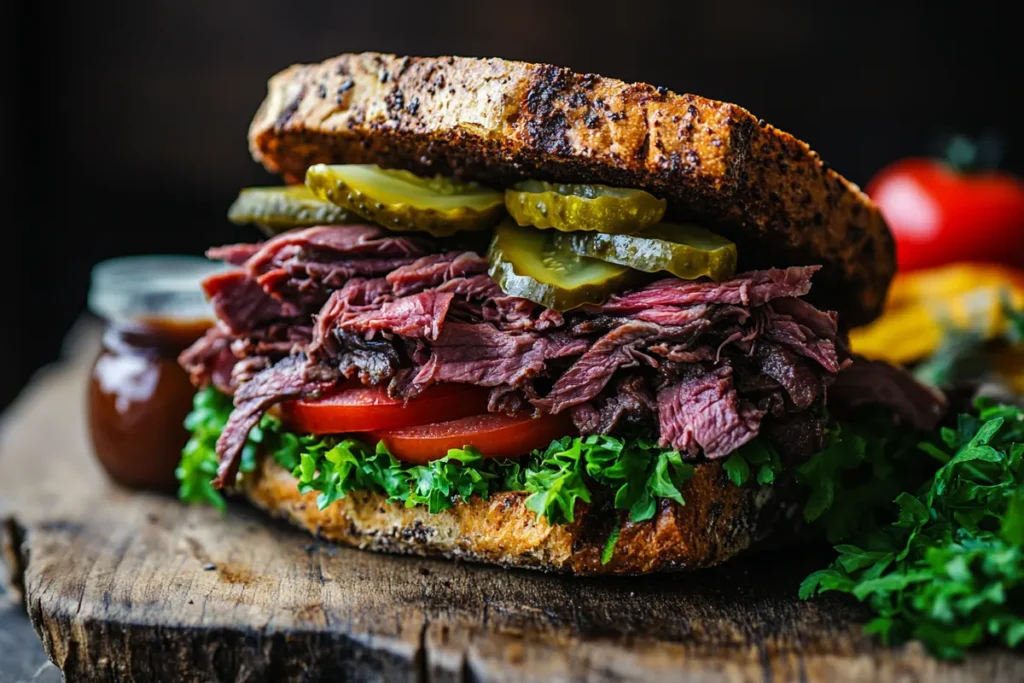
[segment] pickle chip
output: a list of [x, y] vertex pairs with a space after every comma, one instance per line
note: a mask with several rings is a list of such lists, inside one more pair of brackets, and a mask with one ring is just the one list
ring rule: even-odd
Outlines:
[[601, 260], [579, 256], [555, 244], [551, 233], [506, 222], [496, 228], [489, 252], [489, 272], [506, 294], [527, 299], [556, 310], [563, 311], [588, 303], [600, 303], [632, 282], [637, 271]]
[[596, 231], [618, 234], [632, 234], [661, 220], [666, 212], [667, 202], [641, 190], [609, 187], [604, 185], [559, 184], [530, 180], [519, 183], [505, 191], [505, 204], [510, 214], [520, 226], [532, 226], [540, 228], [551, 228], [562, 231]]
[[420, 231], [439, 237], [448, 236], [458, 232], [489, 228], [501, 220], [505, 213], [502, 193], [471, 182], [461, 182], [442, 176], [424, 178], [407, 171], [383, 169], [374, 165], [333, 165], [317, 164], [307, 169], [306, 184], [316, 196], [390, 229]]
[[712, 232], [697, 226], [660, 223], [633, 235], [617, 235], [589, 232], [559, 233], [554, 236], [555, 244], [579, 256], [594, 258], [650, 273], [665, 271], [683, 279], [691, 280], [706, 276], [718, 282], [735, 275], [738, 253], [734, 243]]
[[360, 217], [333, 204], [319, 199], [304, 185], [294, 186], [258, 187], [243, 189], [228, 211], [228, 219], [235, 224], [257, 224], [270, 236], [294, 228], [321, 225], [343, 224], [362, 221]]

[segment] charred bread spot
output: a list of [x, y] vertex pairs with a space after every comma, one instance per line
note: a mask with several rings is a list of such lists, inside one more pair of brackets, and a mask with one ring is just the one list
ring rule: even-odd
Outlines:
[[273, 127], [278, 130], [282, 130], [289, 122], [298, 110], [305, 96], [307, 87], [304, 83], [297, 91], [293, 97], [282, 110]]

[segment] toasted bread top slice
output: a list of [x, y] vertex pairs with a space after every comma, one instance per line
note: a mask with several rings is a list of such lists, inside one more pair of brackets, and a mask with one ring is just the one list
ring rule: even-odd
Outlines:
[[317, 65], [295, 65], [270, 78], [267, 96], [251, 125], [248, 136], [254, 158], [290, 182], [301, 182], [308, 167], [315, 163], [375, 163], [425, 174], [442, 173], [503, 187], [524, 178], [642, 188], [669, 201], [669, 220], [698, 222], [736, 241], [743, 268], [812, 264], [822, 264], [811, 299], [821, 306], [840, 311], [844, 325], [864, 324], [877, 316], [895, 267], [894, 242], [876, 206], [856, 186], [828, 167], [805, 143], [759, 119], [742, 107], [642, 84], [633, 84], [553, 66], [501, 60], [452, 57], [420, 58], [364, 53], [342, 55]]

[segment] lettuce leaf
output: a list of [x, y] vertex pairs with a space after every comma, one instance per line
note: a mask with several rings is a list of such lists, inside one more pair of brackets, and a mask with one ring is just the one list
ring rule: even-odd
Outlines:
[[[664, 498], [685, 504], [681, 489], [692, 474], [694, 466], [683, 462], [680, 453], [658, 447], [647, 439], [620, 439], [608, 436], [566, 437], [517, 461], [489, 459], [472, 447], [450, 450], [447, 455], [426, 465], [404, 464], [392, 456], [382, 442], [372, 446], [356, 438], [292, 434], [274, 417], [266, 416], [248, 437], [240, 470], [244, 474], [254, 471], [257, 450], [272, 458], [296, 477], [300, 492], [317, 492], [317, 505], [323, 509], [354, 491], [370, 491], [385, 495], [390, 502], [412, 506], [423, 505], [433, 514], [475, 495], [485, 499], [497, 491], [527, 491], [526, 507], [553, 524], [572, 522], [577, 502], [590, 503], [593, 491], [607, 491], [616, 509], [629, 511], [632, 521], [643, 521], [655, 515], [657, 499]], [[210, 387], [198, 392], [185, 426], [193, 433], [177, 471], [182, 501], [211, 503], [223, 511], [224, 497], [209, 484], [217, 469], [216, 442], [232, 410], [231, 400]]]

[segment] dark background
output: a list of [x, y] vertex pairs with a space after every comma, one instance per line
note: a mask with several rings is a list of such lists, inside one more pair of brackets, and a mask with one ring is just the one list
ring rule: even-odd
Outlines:
[[103, 258], [132, 253], [199, 253], [210, 244], [256, 238], [256, 233], [228, 225], [223, 214], [239, 187], [273, 181], [248, 156], [245, 134], [270, 75], [291, 63], [318, 60], [346, 51], [374, 50], [423, 55], [454, 54], [504, 57], [546, 62], [736, 102], [810, 143], [831, 164], [859, 184], [894, 157], [928, 152], [931, 139], [947, 129], [977, 134], [992, 130], [1006, 134], [1008, 168], [1021, 172], [1022, 141], [1011, 104], [1021, 87], [1021, 33], [1001, 3], [841, 3], [747, 0], [701, 3], [678, 0], [559, 2], [521, 0], [506, 3], [453, 1], [329, 2], [251, 0], [95, 2], [7, 0], [0, 10], [0, 48], [14, 77], [5, 83], [0, 116], [7, 215], [2, 225], [5, 311], [0, 341], [0, 407], [13, 397], [35, 369], [56, 357], [63, 336], [84, 307], [90, 266]]

